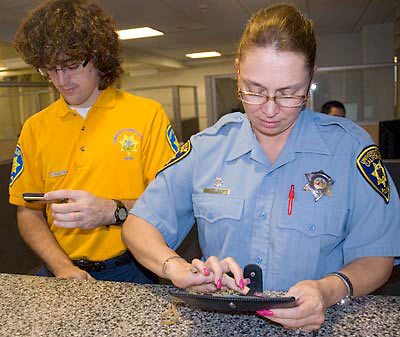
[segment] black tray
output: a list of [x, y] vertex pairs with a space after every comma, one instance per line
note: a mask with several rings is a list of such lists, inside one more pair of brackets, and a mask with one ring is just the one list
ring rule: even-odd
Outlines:
[[296, 306], [296, 301], [294, 297], [284, 297], [280, 296], [274, 297], [266, 296], [262, 297], [256, 296], [230, 295], [220, 295], [198, 294], [191, 293], [184, 291], [170, 293], [171, 297], [179, 301], [182, 301], [191, 306], [207, 310], [224, 311], [252, 311], [277, 308], [288, 308]]

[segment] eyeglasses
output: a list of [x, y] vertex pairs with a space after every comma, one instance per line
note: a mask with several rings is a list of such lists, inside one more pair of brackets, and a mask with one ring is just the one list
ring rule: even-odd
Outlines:
[[238, 74], [237, 90], [237, 94], [239, 99], [243, 102], [252, 105], [261, 105], [267, 102], [271, 99], [276, 104], [281, 107], [290, 108], [300, 107], [304, 105], [307, 101], [310, 96], [308, 96], [313, 76], [312, 72], [310, 72], [310, 77], [307, 89], [307, 95], [285, 95], [269, 96], [261, 93], [257, 93], [249, 91], [244, 90], [240, 90], [241, 77], [240, 76], [240, 72], [238, 69], [237, 76]]
[[238, 95], [240, 100], [245, 103], [253, 105], [261, 105], [269, 101], [270, 99], [274, 101], [274, 103], [281, 107], [285, 107], [289, 108], [300, 107], [304, 105], [308, 99], [308, 95], [288, 95], [270, 96], [260, 93], [256, 93], [248, 91], [242, 90], [238, 90]]
[[38, 72], [43, 76], [48, 78], [49, 77], [56, 77], [58, 71], [62, 71], [65, 74], [71, 75], [76, 75], [82, 72], [89, 62], [89, 60], [86, 60], [81, 63], [72, 64], [67, 66], [56, 68], [51, 69], [45, 68], [38, 68]]

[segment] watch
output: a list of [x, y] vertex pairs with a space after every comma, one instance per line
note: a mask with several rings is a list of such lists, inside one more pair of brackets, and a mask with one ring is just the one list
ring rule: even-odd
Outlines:
[[115, 224], [118, 225], [122, 225], [126, 219], [128, 215], [128, 210], [120, 200], [113, 199], [113, 200], [116, 204], [116, 209], [114, 214], [115, 216]]
[[340, 272], [333, 272], [328, 274], [324, 277], [331, 276], [335, 276], [341, 279], [343, 283], [344, 283], [346, 287], [348, 292], [346, 296], [340, 300], [337, 304], [340, 305], [344, 305], [348, 304], [352, 301], [353, 297], [353, 286], [351, 281], [348, 276]]

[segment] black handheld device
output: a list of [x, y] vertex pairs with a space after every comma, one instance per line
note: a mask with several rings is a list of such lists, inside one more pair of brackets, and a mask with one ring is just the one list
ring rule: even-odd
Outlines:
[[23, 199], [28, 202], [45, 203], [62, 203], [67, 202], [67, 199], [66, 199], [46, 200], [44, 197], [44, 193], [23, 193]]

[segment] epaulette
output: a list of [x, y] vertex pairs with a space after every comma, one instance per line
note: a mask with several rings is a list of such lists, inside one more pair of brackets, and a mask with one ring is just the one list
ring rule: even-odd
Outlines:
[[217, 134], [220, 130], [222, 128], [229, 124], [234, 123], [242, 123], [245, 118], [243, 114], [239, 112], [234, 112], [236, 113], [230, 113], [223, 116], [212, 126], [198, 133], [197, 135], [213, 135]]
[[329, 125], [335, 125], [342, 128], [345, 132], [354, 138], [363, 148], [356, 158], [356, 166], [361, 174], [368, 183], [384, 200], [387, 205], [390, 200], [390, 186], [387, 172], [381, 156], [380, 151], [377, 145], [371, 144], [372, 140], [368, 132], [360, 126], [346, 118], [334, 117], [316, 113], [313, 117], [314, 120], [317, 124], [326, 126]]
[[321, 125], [334, 125], [342, 129], [356, 140], [361, 144], [370, 143], [371, 139], [369, 133], [364, 129], [349, 119], [340, 117], [335, 117], [320, 113], [315, 113], [313, 117], [316, 124]]

